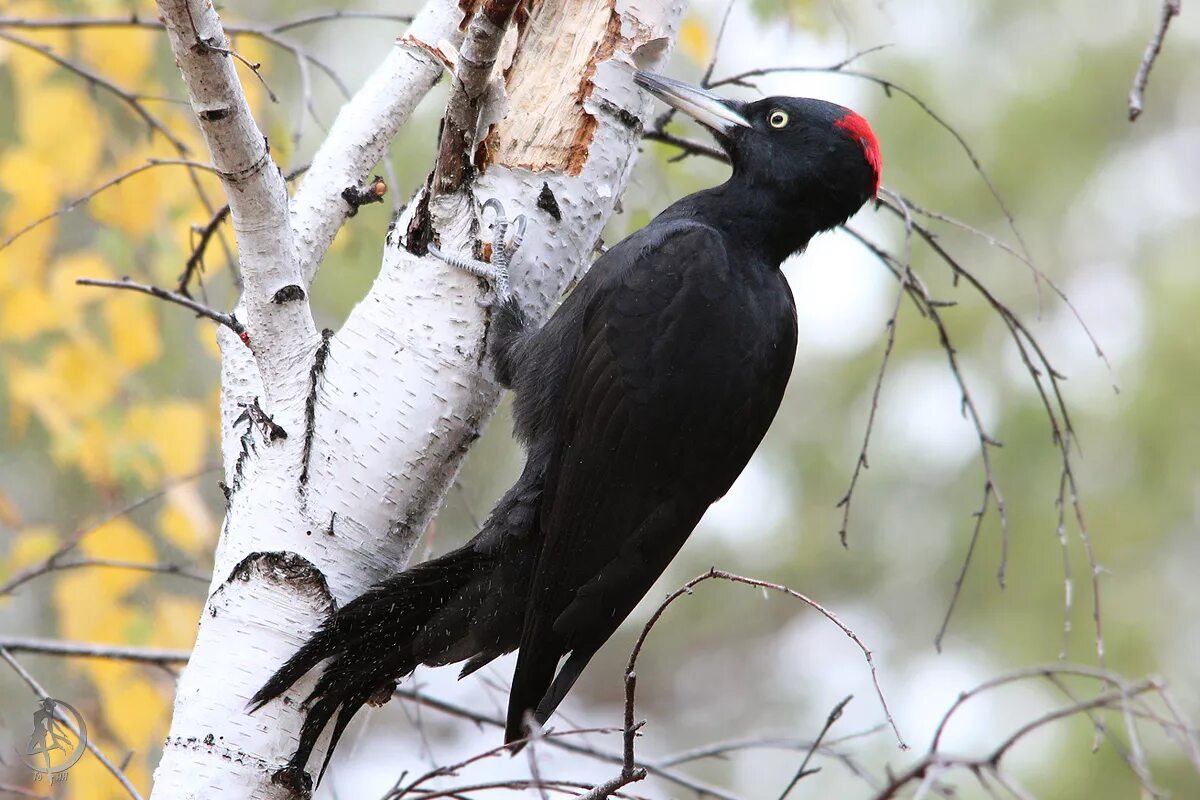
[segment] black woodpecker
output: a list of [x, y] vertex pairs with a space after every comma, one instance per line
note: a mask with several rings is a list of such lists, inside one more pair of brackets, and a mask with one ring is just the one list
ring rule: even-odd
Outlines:
[[463, 661], [464, 677], [504, 653], [519, 650], [508, 706], [506, 743], [524, 738], [527, 713], [542, 723], [554, 712], [587, 664], [663, 572], [711, 504], [725, 494], [757, 448], [779, 407], [793, 365], [797, 332], [794, 302], [779, 265], [818, 234], [843, 222], [879, 191], [881, 163], [878, 141], [864, 118], [847, 108], [811, 98], [772, 97], [749, 103], [728, 100], [662, 76], [637, 72], [636, 84], [710, 129], [733, 167], [725, 184], [686, 196], [601, 256], [543, 327], [534, 330], [508, 291], [507, 262], [514, 248], [497, 202], [498, 236], [491, 265], [442, 255], [455, 265], [489, 277], [497, 291], [490, 356], [499, 382], [514, 391], [515, 434], [527, 451], [519, 481], [497, 502], [477, 536], [460, 548], [387, 579], [340, 609], [267, 682], [250, 701], [254, 710], [280, 695], [319, 663], [329, 659], [306, 703], [307, 713], [296, 752], [286, 768], [302, 774], [318, 737], [336, 713], [328, 754], [352, 717], [366, 701], [384, 696], [419, 664], [437, 666]]

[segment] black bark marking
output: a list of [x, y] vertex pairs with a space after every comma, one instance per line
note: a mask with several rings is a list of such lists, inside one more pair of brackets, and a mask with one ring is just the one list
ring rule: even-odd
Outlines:
[[557, 222], [561, 222], [562, 218], [561, 210], [558, 204], [556, 197], [545, 181], [537, 199], [537, 207], [547, 213]]
[[319, 604], [331, 611], [335, 603], [324, 575], [312, 562], [300, 555], [286, 551], [256, 551], [245, 556], [231, 571], [225, 583], [231, 583], [236, 580], [245, 582], [256, 576], [268, 582], [282, 583], [301, 594], [313, 596]]
[[433, 235], [431, 214], [428, 206], [429, 200], [429, 185], [427, 181], [426, 188], [417, 201], [418, 205], [410, 221], [406, 234], [404, 245], [413, 256], [424, 257], [428, 251], [428, 245], [432, 240]]
[[276, 304], [281, 304], [305, 299], [305, 291], [298, 285], [294, 284], [290, 284], [283, 287], [276, 292], [271, 301]]
[[243, 408], [243, 412], [234, 422], [235, 426], [245, 421], [251, 430], [256, 426], [260, 429], [265, 440], [269, 443], [289, 437], [286, 430], [275, 422], [260, 406], [257, 396], [250, 404], [240, 403], [239, 406]]
[[320, 379], [324, 371], [330, 348], [330, 342], [334, 332], [329, 328], [322, 330], [322, 342], [315, 352], [313, 365], [310, 371], [310, 389], [306, 399], [305, 434], [302, 459], [302, 472], [300, 478], [300, 487], [306, 487], [308, 482], [312, 443], [315, 431], [315, 420], [316, 398]]

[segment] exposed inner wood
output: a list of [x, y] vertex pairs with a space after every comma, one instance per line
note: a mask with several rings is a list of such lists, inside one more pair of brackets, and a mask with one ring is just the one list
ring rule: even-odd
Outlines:
[[613, 0], [544, 0], [534, 3], [527, 20], [522, 20], [521, 43], [505, 78], [511, 105], [504, 119], [493, 125], [475, 154], [478, 167], [496, 163], [538, 171], [549, 170], [578, 175], [587, 159], [588, 149], [598, 123], [583, 107], [583, 101], [592, 91], [591, 79], [596, 64], [609, 57], [620, 41], [621, 19]]

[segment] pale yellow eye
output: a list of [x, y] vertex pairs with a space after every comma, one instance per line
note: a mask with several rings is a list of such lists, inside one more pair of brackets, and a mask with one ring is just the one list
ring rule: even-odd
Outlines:
[[776, 109], [771, 112], [768, 118], [769, 125], [774, 128], [784, 128], [788, 123], [788, 114], [784, 111], [780, 109]]

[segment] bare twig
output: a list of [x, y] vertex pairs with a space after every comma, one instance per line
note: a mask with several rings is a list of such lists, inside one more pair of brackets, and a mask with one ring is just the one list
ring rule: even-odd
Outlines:
[[269, 30], [274, 33], [282, 33], [302, 27], [331, 21], [344, 20], [361, 20], [384, 21], [400, 23], [412, 23], [412, 16], [408, 15], [366, 11], [339, 10], [323, 11], [295, 18], [273, 26]]
[[[477, 725], [501, 729], [505, 727], [504, 721], [498, 716], [487, 715], [443, 700], [431, 697], [413, 689], [399, 688], [394, 693], [396, 697], [416, 702], [445, 714], [469, 721]], [[670, 769], [670, 765], [640, 759], [635, 763], [638, 768], [646, 769], [648, 773], [693, 792], [699, 796], [714, 798], [718, 800], [739, 800], [736, 796], [724, 790]], [[553, 747], [608, 763], [620, 765], [624, 762], [624, 753], [595, 747], [550, 735], [544, 741]], [[623, 731], [623, 729], [607, 729], [611, 732]]]
[[74, 199], [55, 210], [36, 219], [17, 230], [0, 243], [0, 250], [7, 248], [20, 238], [41, 225], [73, 210], [105, 191], [142, 172], [161, 166], [185, 166], [191, 169], [213, 171], [213, 166], [198, 162], [175, 159], [150, 159], [145, 163], [134, 167], [108, 180], [81, 196]]
[[[122, 769], [116, 765], [90, 740], [85, 737], [81, 737], [85, 746], [115, 778], [121, 785], [129, 796], [135, 800], [142, 800], [140, 795], [124, 773]], [[35, 678], [18, 662], [11, 655], [6, 649], [0, 646], [0, 656], [22, 679], [39, 699], [48, 699], [48, 695]], [[61, 714], [56, 708], [55, 713], [62, 722], [79, 737], [80, 733], [74, 721]]]
[[[979, 758], [949, 757], [937, 751], [937, 744], [943, 728], [939, 727], [930, 751], [908, 770], [890, 778], [888, 785], [877, 794], [875, 800], [889, 800], [914, 783], [930, 780], [935, 774], [953, 769], [967, 769], [982, 783], [986, 774], [1011, 791], [1016, 785], [1014, 779], [1002, 770], [1001, 763], [1005, 755], [1028, 734], [1059, 720], [1088, 712], [1098, 708], [1115, 708], [1123, 711], [1134, 697], [1161, 689], [1155, 680], [1150, 679], [1134, 684], [1127, 684], [1109, 673], [1100, 670], [1099, 677], [1106, 683], [1120, 686], [1117, 690], [1100, 694], [1090, 699], [1078, 701], [1049, 712], [1027, 722], [1006, 738], [987, 755]], [[1003, 676], [984, 685], [989, 688], [1009, 681]], [[1142, 788], [1153, 796], [1158, 796], [1154, 787], [1143, 782]], [[961, 697], [942, 722], [963, 702]], [[973, 696], [985, 688], [978, 687], [968, 695]], [[1028, 796], [1017, 792], [1018, 797]], [[1143, 773], [1136, 771], [1140, 778]]]
[[901, 303], [910, 285], [911, 271], [906, 258], [900, 278], [900, 284], [891, 314], [885, 324], [887, 332], [883, 354], [872, 393], [871, 403], [862, 443], [847, 490], [836, 506], [843, 509], [842, 519], [838, 534], [843, 547], [848, 547], [848, 535], [849, 519], [854, 491], [862, 471], [869, 468], [867, 456], [870, 440], [879, 406], [879, 402], [884, 378], [894, 347], [896, 335], [896, 327]]
[[651, 630], [669, 606], [680, 597], [691, 593], [695, 586], [707, 580], [719, 579], [783, 593], [799, 600], [817, 611], [838, 627], [860, 649], [869, 668], [876, 694], [886, 718], [901, 749], [910, 749], [900, 733], [880, 684], [872, 652], [855, 633], [832, 612], [810, 598], [783, 585], [743, 576], [712, 568], [707, 572], [693, 578], [669, 595], [658, 607], [647, 622], [636, 641], [626, 668], [626, 723], [627, 737], [632, 711], [634, 691], [627, 676], [636, 676], [636, 662]]
[[58, 656], [94, 658], [160, 665], [186, 663], [190, 654], [188, 650], [115, 645], [81, 642], [76, 642], [30, 637], [5, 637], [0, 637], [0, 650]]
[[846, 706], [852, 699], [852, 694], [839, 702], [830, 712], [819, 734], [808, 749], [804, 758], [794, 776], [780, 795], [779, 800], [786, 800], [787, 796], [799, 781], [805, 777], [819, 771], [819, 768], [808, 770], [808, 764], [833, 725], [841, 716]]
[[1151, 70], [1161, 50], [1170, 23], [1181, 11], [1182, 0], [1163, 0], [1158, 23], [1147, 45], [1134, 78], [1132, 87], [1128, 98], [1129, 120], [1133, 123], [1143, 112], [1143, 98]]
[[155, 286], [136, 282], [127, 277], [117, 280], [112, 280], [85, 278], [79, 278], [75, 281], [77, 285], [131, 290], [150, 295], [159, 299], [174, 303], [189, 309], [198, 315], [214, 321], [234, 331], [249, 348], [250, 344], [249, 336], [245, 328], [234, 315], [217, 311], [185, 295]]
[[181, 154], [186, 154], [189, 148], [155, 115], [146, 109], [136, 94], [121, 87], [102, 75], [81, 64], [58, 55], [49, 46], [0, 30], [0, 38], [27, 49], [40, 53], [60, 66], [83, 78], [92, 84], [110, 93], [131, 108], [148, 126], [152, 131], [161, 135]]
[[94, 524], [77, 529], [61, 546], [42, 561], [23, 570], [10, 578], [7, 582], [0, 586], [0, 597], [10, 594], [24, 584], [59, 567], [63, 558], [69, 553], [86, 537], [114, 520], [125, 516], [162, 497], [175, 487], [216, 471], [220, 468], [216, 466], [207, 466], [196, 472], [170, 481], [150, 493], [105, 514]]
[[110, 568], [168, 575], [174, 575], [202, 583], [209, 583], [210, 577], [190, 570], [186, 567], [178, 564], [142, 562], [112, 559], [91, 558], [65, 562], [61, 562], [56, 564], [52, 571], [61, 571], [86, 568]]

